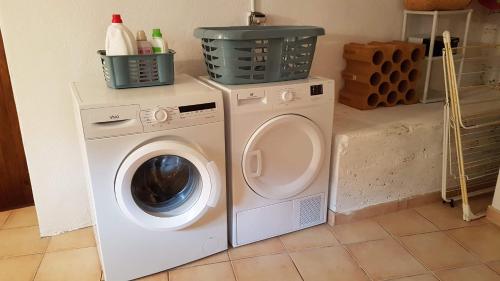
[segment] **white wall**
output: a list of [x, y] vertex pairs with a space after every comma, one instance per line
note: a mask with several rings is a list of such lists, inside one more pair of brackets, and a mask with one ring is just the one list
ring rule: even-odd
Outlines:
[[[163, 1], [159, 0], [144, 1], [130, 0], [112, 1], [82, 0], [22, 1], [0, 0], [0, 27], [3, 34], [13, 87], [40, 225], [41, 234], [45, 236], [89, 225], [90, 221], [82, 168], [82, 160], [78, 153], [78, 142], [73, 116], [69, 85], [70, 81], [91, 80], [97, 79], [104, 87], [99, 59], [96, 54], [97, 49], [103, 48], [105, 32], [112, 13], [121, 13], [125, 22], [132, 30], [143, 29], [148, 31], [155, 26], [161, 28], [170, 45], [177, 53], [175, 59], [177, 73], [185, 72], [194, 75], [204, 74], [199, 43], [192, 35], [193, 28], [200, 26], [219, 26], [244, 24], [249, 2], [245, 0], [212, 0], [208, 1], [178, 0]], [[271, 24], [319, 25], [326, 29], [327, 35], [320, 39], [312, 73], [334, 78], [340, 81], [340, 72], [343, 68], [342, 50], [344, 43], [351, 41], [390, 40], [399, 39], [402, 19], [402, 0], [379, 0], [375, 1], [357, 0], [313, 0], [309, 1], [289, 0], [273, 0], [269, 1], [257, 1], [257, 8], [269, 16]]]

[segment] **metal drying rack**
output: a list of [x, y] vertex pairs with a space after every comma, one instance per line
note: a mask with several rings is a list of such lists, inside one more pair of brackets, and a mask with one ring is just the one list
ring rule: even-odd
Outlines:
[[[462, 200], [463, 214], [463, 219], [468, 221], [482, 217], [483, 213], [473, 214], [468, 202], [470, 197], [494, 191], [500, 165], [500, 45], [483, 45], [451, 48], [450, 41], [450, 33], [446, 30], [443, 34], [445, 45], [443, 56], [443, 63], [446, 99], [444, 105], [443, 171], [442, 184], [442, 199], [453, 206], [455, 201]], [[457, 75], [455, 70], [456, 64], [459, 70]]]

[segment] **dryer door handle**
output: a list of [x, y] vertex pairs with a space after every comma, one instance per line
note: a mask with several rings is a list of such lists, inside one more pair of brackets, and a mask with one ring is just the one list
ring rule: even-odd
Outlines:
[[215, 208], [220, 198], [221, 190], [222, 189], [221, 176], [218, 168], [215, 162], [214, 161], [210, 161], [207, 165], [207, 169], [209, 173], [211, 185], [211, 189], [209, 198], [207, 204], [210, 207]]
[[261, 176], [262, 170], [262, 154], [261, 150], [256, 150], [249, 153], [250, 159], [248, 160], [255, 158], [256, 162], [256, 169], [255, 171], [250, 173], [249, 176], [254, 178], [259, 177]]

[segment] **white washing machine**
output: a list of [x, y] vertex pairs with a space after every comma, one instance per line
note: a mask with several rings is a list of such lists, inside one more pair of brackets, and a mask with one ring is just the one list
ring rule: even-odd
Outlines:
[[228, 170], [229, 212], [230, 238], [231, 244], [235, 247], [323, 223], [327, 217], [327, 202], [329, 185], [330, 159], [334, 102], [334, 81], [320, 78], [272, 83], [245, 85], [222, 85], [212, 81], [206, 77], [201, 77], [202, 81], [215, 86], [223, 91], [226, 121], [226, 143]]
[[86, 160], [95, 231], [101, 263], [107, 281], [132, 279], [162, 271], [227, 249], [227, 215], [226, 208], [224, 127], [222, 94], [218, 90], [209, 87], [192, 77], [181, 75], [176, 78], [176, 84], [171, 86], [116, 90], [106, 88], [102, 83], [92, 84], [73, 83], [72, 88], [77, 110], [77, 119], [81, 128], [83, 149]]

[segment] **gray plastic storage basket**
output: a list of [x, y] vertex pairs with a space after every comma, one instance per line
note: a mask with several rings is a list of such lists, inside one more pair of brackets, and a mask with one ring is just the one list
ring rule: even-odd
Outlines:
[[108, 87], [113, 88], [125, 88], [142, 87], [164, 85], [174, 84], [174, 66], [173, 57], [175, 53], [172, 49], [168, 53], [145, 55], [108, 56], [103, 49], [97, 52], [100, 55], [105, 79]]
[[300, 79], [308, 77], [314, 55], [317, 36], [325, 34], [323, 28], [311, 26], [235, 26], [231, 27], [203, 27], [195, 29], [194, 35], [202, 40], [202, 48], [208, 73], [212, 80], [225, 84], [244, 84], [270, 82]]

